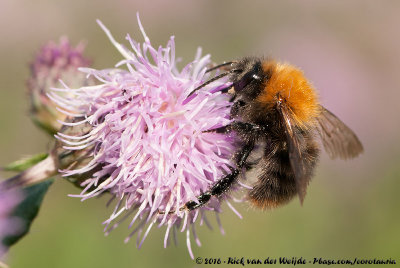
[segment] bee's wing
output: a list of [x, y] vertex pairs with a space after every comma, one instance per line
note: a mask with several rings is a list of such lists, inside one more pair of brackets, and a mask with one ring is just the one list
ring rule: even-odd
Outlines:
[[317, 126], [317, 130], [321, 138], [323, 146], [330, 157], [333, 158], [340, 157], [338, 158], [345, 159], [352, 158], [357, 156], [363, 151], [363, 147], [361, 143], [353, 131], [348, 127], [339, 119], [332, 113], [325, 108], [321, 106], [321, 115], [317, 119], [318, 122]]
[[300, 199], [302, 205], [305, 196], [308, 180], [305, 169], [301, 151], [300, 146], [302, 142], [303, 137], [294, 127], [293, 120], [291, 117], [289, 109], [284, 103], [280, 103], [276, 106], [281, 116], [286, 135], [288, 148], [289, 156], [290, 163], [294, 173], [295, 177], [296, 188]]

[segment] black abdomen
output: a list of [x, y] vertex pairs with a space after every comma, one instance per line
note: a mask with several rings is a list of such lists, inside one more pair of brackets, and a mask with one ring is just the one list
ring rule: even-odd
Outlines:
[[[291, 166], [286, 141], [282, 138], [278, 140], [274, 139], [271, 139], [266, 146], [263, 157], [258, 164], [256, 168], [258, 172], [256, 172], [257, 179], [255, 184], [253, 185], [253, 189], [249, 191], [248, 196], [250, 200], [255, 206], [263, 208], [273, 208], [284, 204], [290, 201], [297, 193], [295, 178], [295, 175]], [[314, 140], [311, 132], [302, 131], [302, 133], [297, 133], [302, 136], [300, 147], [303, 164], [305, 171], [305, 176], [308, 184], [312, 176], [313, 171], [318, 159], [319, 151], [318, 145]]]

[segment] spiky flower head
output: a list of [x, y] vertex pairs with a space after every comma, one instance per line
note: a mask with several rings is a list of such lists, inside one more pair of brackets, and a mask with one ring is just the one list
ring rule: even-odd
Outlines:
[[91, 63], [89, 59], [83, 56], [85, 46], [83, 42], [79, 43], [75, 48], [71, 45], [67, 37], [61, 37], [59, 43], [51, 41], [44, 45], [35, 57], [34, 61], [30, 64], [31, 76], [27, 83], [28, 87], [28, 91], [31, 103], [31, 112], [32, 118], [36, 124], [51, 134], [54, 134], [60, 130], [61, 124], [56, 120], [65, 118], [65, 114], [59, 111], [54, 103], [49, 100], [47, 96], [49, 88], [59, 86], [59, 79], [73, 87], [78, 87], [93, 84], [94, 80], [86, 79], [85, 75], [77, 70], [78, 67], [89, 67]]
[[[98, 22], [113, 44], [124, 57], [114, 68], [102, 70], [79, 68], [88, 75], [96, 77], [99, 82], [96, 86], [57, 89], [49, 96], [68, 112], [69, 120], [63, 123], [71, 130], [81, 126], [90, 127], [86, 133], [60, 132], [57, 136], [64, 144], [63, 149], [74, 151], [85, 151], [92, 157], [88, 164], [80, 168], [63, 170], [64, 176], [78, 176], [82, 174], [92, 174], [81, 183], [84, 188], [80, 195], [76, 195], [84, 200], [106, 192], [110, 192], [118, 202], [110, 218], [104, 222], [106, 233], [118, 226], [119, 220], [131, 217], [130, 226], [137, 225], [126, 241], [137, 232], [139, 237], [143, 230], [147, 230], [137, 244], [141, 245], [154, 224], [167, 227], [164, 245], [166, 245], [171, 228], [179, 228], [187, 233], [187, 241], [190, 254], [193, 256], [190, 246], [190, 228], [195, 237], [194, 223], [198, 217], [203, 222], [206, 210], [212, 210], [217, 214], [220, 210], [220, 201], [215, 198], [204, 207], [192, 212], [178, 210], [188, 201], [195, 200], [223, 175], [230, 171], [232, 152], [232, 136], [205, 131], [230, 124], [229, 113], [229, 99], [218, 91], [227, 85], [227, 81], [221, 80], [206, 86], [188, 99], [189, 93], [207, 79], [206, 67], [210, 62], [210, 55], [202, 57], [199, 49], [194, 61], [179, 71], [176, 65], [174, 37], [171, 37], [166, 46], [155, 49], [138, 21], [145, 42], [141, 44], [127, 35], [131, 50], [117, 42], [101, 22]], [[73, 92], [73, 97], [59, 97], [56, 92]]]

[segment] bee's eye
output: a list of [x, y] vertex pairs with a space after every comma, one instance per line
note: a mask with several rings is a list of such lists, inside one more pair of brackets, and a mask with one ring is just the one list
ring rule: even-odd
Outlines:
[[251, 83], [254, 79], [253, 76], [255, 75], [251, 72], [249, 72], [244, 75], [243, 76], [241, 79], [236, 82], [235, 83], [234, 88], [235, 86], [235, 91], [239, 91], [239, 92], [244, 89], [247, 85]]

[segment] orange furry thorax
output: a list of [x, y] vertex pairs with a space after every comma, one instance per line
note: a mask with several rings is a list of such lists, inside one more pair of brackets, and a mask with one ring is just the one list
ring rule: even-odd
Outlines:
[[317, 94], [313, 87], [304, 76], [303, 72], [292, 65], [277, 63], [274, 61], [264, 61], [262, 67], [264, 72], [272, 74], [270, 78], [265, 84], [262, 93], [257, 97], [257, 101], [268, 109], [274, 107], [279, 99], [288, 107], [295, 122], [299, 127], [304, 128], [314, 124], [320, 112], [320, 107]]

